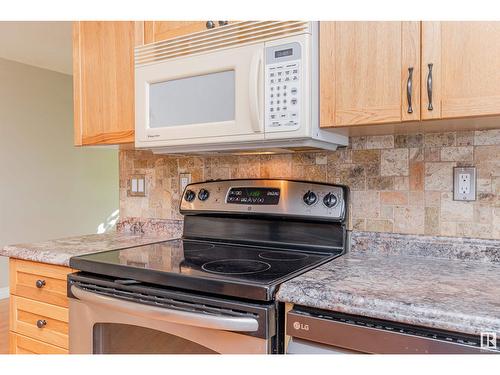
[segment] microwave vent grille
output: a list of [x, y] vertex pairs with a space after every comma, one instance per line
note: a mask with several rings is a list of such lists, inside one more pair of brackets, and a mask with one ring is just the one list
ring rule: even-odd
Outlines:
[[209, 52], [220, 49], [241, 45], [280, 38], [307, 32], [310, 32], [310, 22], [302, 21], [245, 21], [232, 23], [227, 25], [183, 36], [141, 46], [135, 48], [135, 63], [136, 67], [142, 66], [163, 61], [168, 59], [190, 55]]

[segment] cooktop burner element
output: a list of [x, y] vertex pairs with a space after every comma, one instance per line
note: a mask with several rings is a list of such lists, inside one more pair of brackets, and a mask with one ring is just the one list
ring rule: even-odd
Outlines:
[[235, 259], [226, 259], [222, 260], [219, 260], [208, 262], [202, 265], [202, 269], [208, 272], [219, 274], [236, 275], [240, 275], [257, 273], [265, 271], [272, 267], [270, 264], [260, 261], [253, 260]]
[[269, 252], [264, 252], [259, 254], [259, 258], [265, 259], [267, 260], [290, 261], [295, 261], [305, 259], [309, 257], [309, 255], [304, 253], [296, 252], [273, 251], [267, 251]]

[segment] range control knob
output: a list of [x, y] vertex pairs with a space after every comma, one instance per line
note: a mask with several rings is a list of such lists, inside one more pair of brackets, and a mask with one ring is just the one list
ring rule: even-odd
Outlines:
[[304, 203], [309, 206], [314, 204], [317, 200], [317, 196], [314, 192], [309, 190], [304, 194], [303, 199]]
[[201, 189], [198, 194], [198, 199], [202, 201], [204, 201], [208, 199], [209, 195], [209, 191], [205, 189]]
[[190, 202], [191, 202], [195, 199], [196, 195], [194, 191], [190, 190], [187, 190], [184, 195], [184, 197], [185, 201]]
[[330, 192], [325, 195], [323, 199], [323, 202], [326, 207], [331, 208], [335, 206], [337, 204], [338, 200], [336, 196], [332, 193]]

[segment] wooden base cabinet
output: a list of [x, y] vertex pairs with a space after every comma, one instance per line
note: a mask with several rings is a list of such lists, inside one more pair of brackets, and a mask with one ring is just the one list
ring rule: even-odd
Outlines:
[[11, 354], [68, 354], [69, 343], [68, 334], [68, 300], [66, 294], [66, 275], [74, 271], [67, 267], [46, 264], [15, 259], [10, 259], [10, 283], [11, 287], [10, 304], [10, 332], [9, 337]]

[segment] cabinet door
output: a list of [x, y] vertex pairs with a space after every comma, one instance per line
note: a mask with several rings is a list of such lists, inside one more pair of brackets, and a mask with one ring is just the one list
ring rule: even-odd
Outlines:
[[73, 29], [74, 112], [75, 138], [75, 145], [90, 145], [126, 143], [134, 141], [134, 46], [142, 42], [142, 34], [143, 26], [142, 22], [74, 22]]
[[420, 120], [420, 105], [419, 100], [420, 86], [420, 22], [320, 22], [320, 123], [322, 127], [374, 124]]
[[10, 347], [9, 354], [68, 354], [68, 350], [37, 340], [33, 339], [29, 337], [10, 332], [9, 335]]
[[[500, 22], [422, 22], [422, 83], [422, 119], [480, 116], [500, 114]], [[429, 76], [429, 64], [432, 64], [432, 72]], [[429, 105], [431, 95], [432, 106]]]
[[[207, 29], [207, 21], [144, 21], [144, 41], [146, 44], [168, 39], [205, 30]], [[216, 27], [219, 27], [218, 21], [213, 21]], [[235, 21], [230, 21], [229, 24]]]

